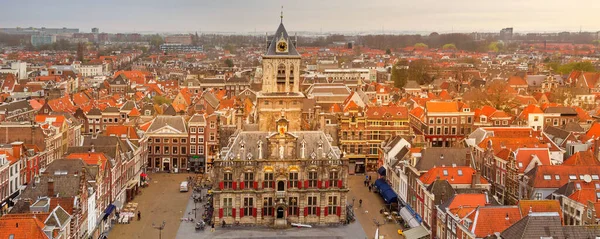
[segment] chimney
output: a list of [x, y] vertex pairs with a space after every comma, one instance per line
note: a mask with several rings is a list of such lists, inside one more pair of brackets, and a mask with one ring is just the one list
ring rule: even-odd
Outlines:
[[243, 120], [242, 122], [243, 114], [241, 108], [238, 108], [236, 111], [235, 118], [236, 116], [236, 125], [237, 130], [242, 130], [242, 124]]
[[47, 192], [47, 196], [49, 197], [53, 197], [55, 195], [54, 190], [54, 182], [52, 178], [50, 178], [48, 179]]
[[12, 145], [13, 155], [17, 159], [21, 157], [21, 151], [23, 143], [24, 142], [15, 142], [10, 145]]
[[472, 158], [470, 150], [467, 150], [465, 161], [465, 165], [470, 167], [472, 162], [471, 163], [471, 158]]
[[476, 188], [477, 185], [481, 183], [480, 179], [481, 177], [479, 172], [476, 172], [472, 174], [472, 177], [471, 188]]

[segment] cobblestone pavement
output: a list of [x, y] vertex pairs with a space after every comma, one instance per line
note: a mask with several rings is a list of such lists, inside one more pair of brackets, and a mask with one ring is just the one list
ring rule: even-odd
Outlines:
[[[195, 231], [195, 223], [189, 222], [182, 222], [178, 229], [176, 239], [213, 239], [231, 239], [254, 238], [277, 239], [283, 238], [290, 239], [312, 238], [321, 239], [366, 239], [367, 237], [360, 224], [356, 222], [346, 225], [331, 227], [299, 228], [279, 229], [277, 230], [265, 227], [259, 227], [237, 226], [222, 228], [216, 225], [215, 232], [210, 232], [210, 225], [206, 226], [205, 230], [201, 231]], [[198, 209], [198, 219], [202, 218], [202, 214], [204, 210], [204, 201], [195, 205], [191, 196], [186, 208], [185, 215], [192, 215], [196, 206]], [[202, 191], [202, 196], [206, 195], [206, 191]]]
[[[355, 199], [354, 206], [355, 215], [369, 238], [374, 238], [377, 227], [374, 221], [375, 220], [380, 223], [384, 223], [384, 216], [378, 212], [385, 206], [384, 200], [378, 193], [369, 192], [368, 187], [365, 187], [363, 182], [365, 178], [365, 175], [353, 175], [348, 176], [350, 191], [348, 197], [351, 205], [353, 197]], [[399, 229], [403, 229], [400, 225], [392, 221], [384, 224], [379, 227], [379, 235], [384, 237], [385, 239], [394, 238], [404, 238], [398, 235], [397, 230]], [[377, 177], [376, 173], [368, 173], [371, 177], [371, 182], [375, 181]], [[363, 202], [361, 207], [359, 207], [359, 201], [361, 198]]]
[[159, 231], [151, 226], [153, 222], [158, 225], [165, 221], [166, 224], [162, 233], [162, 239], [170, 239], [175, 237], [188, 202], [191, 192], [183, 193], [179, 192], [179, 186], [181, 182], [186, 180], [188, 176], [193, 176], [193, 174], [179, 174], [153, 173], [148, 176], [150, 176], [150, 182], [149, 187], [141, 188], [141, 194], [136, 196], [136, 198], [132, 201], [138, 203], [138, 208], [141, 212], [141, 220], [137, 222], [137, 218], [128, 224], [115, 224], [109, 233], [107, 238], [126, 239], [134, 239], [139, 238], [150, 239], [159, 238]]

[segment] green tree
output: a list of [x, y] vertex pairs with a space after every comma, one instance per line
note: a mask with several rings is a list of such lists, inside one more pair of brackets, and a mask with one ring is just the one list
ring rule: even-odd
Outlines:
[[386, 53], [387, 55], [391, 55], [391, 49], [387, 48], [389, 49], [386, 49]]
[[170, 104], [171, 102], [171, 100], [165, 97], [161, 96], [154, 96], [153, 99], [154, 103], [158, 105], [166, 104]]
[[557, 70], [556, 71], [562, 74], [567, 74], [573, 71], [596, 72], [596, 69], [592, 63], [588, 61], [583, 61], [585, 62], [574, 62], [566, 64], [559, 66]]
[[157, 48], [162, 44], [164, 43], [164, 38], [157, 34], [153, 34], [155, 35], [151, 35], [149, 38], [150, 45], [155, 48]]
[[394, 87], [401, 88], [405, 86], [408, 80], [408, 61], [404, 60], [400, 61], [391, 68], [391, 79], [394, 83]]
[[500, 42], [491, 42], [488, 46], [488, 50], [492, 52], [497, 52], [495, 53], [502, 51], [504, 45]]
[[228, 58], [228, 60], [227, 58], [224, 62], [227, 67], [233, 67], [234, 65], [234, 64], [233, 60], [232, 60]]
[[84, 54], [85, 48], [83, 44], [81, 43], [79, 43], [77, 47], [77, 60], [81, 62], [85, 61], [84, 60]]
[[416, 43], [414, 46], [415, 48], [420, 49], [424, 49], [429, 48], [427, 47], [429, 46], [424, 43]]
[[457, 48], [455, 44], [451, 43], [443, 45], [442, 49], [443, 48], [445, 50], [456, 50]]

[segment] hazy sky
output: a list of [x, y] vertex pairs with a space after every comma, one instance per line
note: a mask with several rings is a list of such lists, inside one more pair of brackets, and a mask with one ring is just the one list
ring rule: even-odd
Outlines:
[[580, 27], [585, 31], [600, 31], [600, 2], [596, 0], [449, 0], [334, 0], [243, 0], [236, 1], [222, 0], [82, 0], [60, 0], [56, 1], [38, 0], [2, 0], [0, 18], [0, 27], [71, 27], [78, 28], [83, 32], [89, 32], [92, 27], [99, 27], [101, 32], [169, 32], [188, 31], [261, 32], [276, 30], [282, 4], [284, 8], [284, 22], [288, 31], [391, 31], [432, 31], [447, 32], [498, 31], [502, 28], [513, 26], [517, 32], [570, 31], [579, 31]]

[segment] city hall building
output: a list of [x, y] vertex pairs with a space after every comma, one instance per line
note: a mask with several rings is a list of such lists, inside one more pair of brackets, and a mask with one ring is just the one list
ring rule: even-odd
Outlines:
[[255, 127], [253, 131], [239, 130], [230, 137], [228, 145], [221, 145], [221, 150], [214, 162], [212, 171], [214, 200], [214, 220], [218, 225], [224, 221], [228, 224], [254, 224], [284, 228], [293, 223], [318, 225], [343, 223], [346, 219], [346, 212], [348, 163], [337, 146], [333, 145], [333, 138], [321, 131], [300, 131], [302, 104], [306, 98], [299, 88], [299, 77], [301, 57], [281, 22], [273, 38], [267, 45], [267, 49], [262, 61], [263, 73], [263, 87], [257, 94]]

